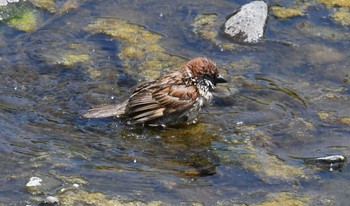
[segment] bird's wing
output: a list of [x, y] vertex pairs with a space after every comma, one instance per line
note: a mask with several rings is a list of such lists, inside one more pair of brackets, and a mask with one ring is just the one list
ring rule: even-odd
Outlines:
[[135, 123], [142, 123], [154, 120], [161, 117], [178, 113], [181, 113], [192, 106], [195, 102], [199, 95], [196, 86], [176, 85], [167, 86], [163, 85], [155, 85], [154, 87], [150, 86], [138, 91], [138, 92], [133, 94], [128, 101], [127, 109], [125, 114]]
[[137, 93], [142, 90], [150, 86], [150, 85], [154, 85], [155, 83], [155, 81], [144, 81], [146, 82], [142, 82], [136, 85], [131, 88], [130, 87], [130, 91], [129, 89], [130, 93], [134, 94]]

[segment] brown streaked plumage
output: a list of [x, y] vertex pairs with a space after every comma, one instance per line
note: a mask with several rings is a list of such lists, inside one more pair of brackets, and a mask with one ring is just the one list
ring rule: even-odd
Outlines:
[[109, 105], [97, 107], [89, 110], [84, 116], [86, 118], [101, 118], [105, 117], [116, 116], [126, 120], [130, 124], [165, 125], [170, 125], [192, 121], [196, 117], [203, 106], [212, 99], [212, 92], [217, 83], [226, 83], [226, 80], [221, 76], [215, 63], [208, 59], [203, 57], [198, 57], [188, 62], [178, 71], [173, 72], [152, 81], [147, 81], [134, 86], [131, 90], [132, 95], [125, 101], [118, 105]]

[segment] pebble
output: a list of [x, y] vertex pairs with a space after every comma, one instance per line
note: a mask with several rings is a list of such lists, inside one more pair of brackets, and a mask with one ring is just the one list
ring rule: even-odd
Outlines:
[[322, 168], [327, 169], [332, 172], [335, 171], [342, 171], [344, 164], [347, 160], [347, 159], [345, 156], [341, 155], [329, 155], [331, 156], [326, 156], [322, 157], [305, 159], [304, 161], [309, 164], [313, 164]]
[[26, 185], [27, 187], [31, 187], [40, 186], [42, 181], [43, 180], [38, 177], [31, 177], [29, 181]]
[[328, 156], [316, 158], [317, 161], [323, 163], [333, 164], [337, 163], [341, 163], [346, 161], [346, 158], [342, 155], [330, 155], [332, 156]]
[[58, 198], [52, 196], [48, 196], [47, 198], [46, 196], [45, 203], [48, 204], [52, 204], [59, 203], [59, 202]]

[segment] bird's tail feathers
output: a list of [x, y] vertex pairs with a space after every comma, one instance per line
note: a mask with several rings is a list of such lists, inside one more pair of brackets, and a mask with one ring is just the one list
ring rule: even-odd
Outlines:
[[118, 117], [123, 115], [125, 114], [125, 110], [126, 102], [123, 103], [118, 105], [105, 105], [89, 109], [87, 113], [82, 116], [85, 118], [102, 118], [116, 116]]

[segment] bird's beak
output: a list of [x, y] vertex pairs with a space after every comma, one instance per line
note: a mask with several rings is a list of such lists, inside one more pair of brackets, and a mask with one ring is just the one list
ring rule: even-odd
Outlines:
[[215, 78], [215, 83], [227, 83], [227, 80], [225, 79], [224, 78], [221, 74], [217, 74], [219, 75]]

